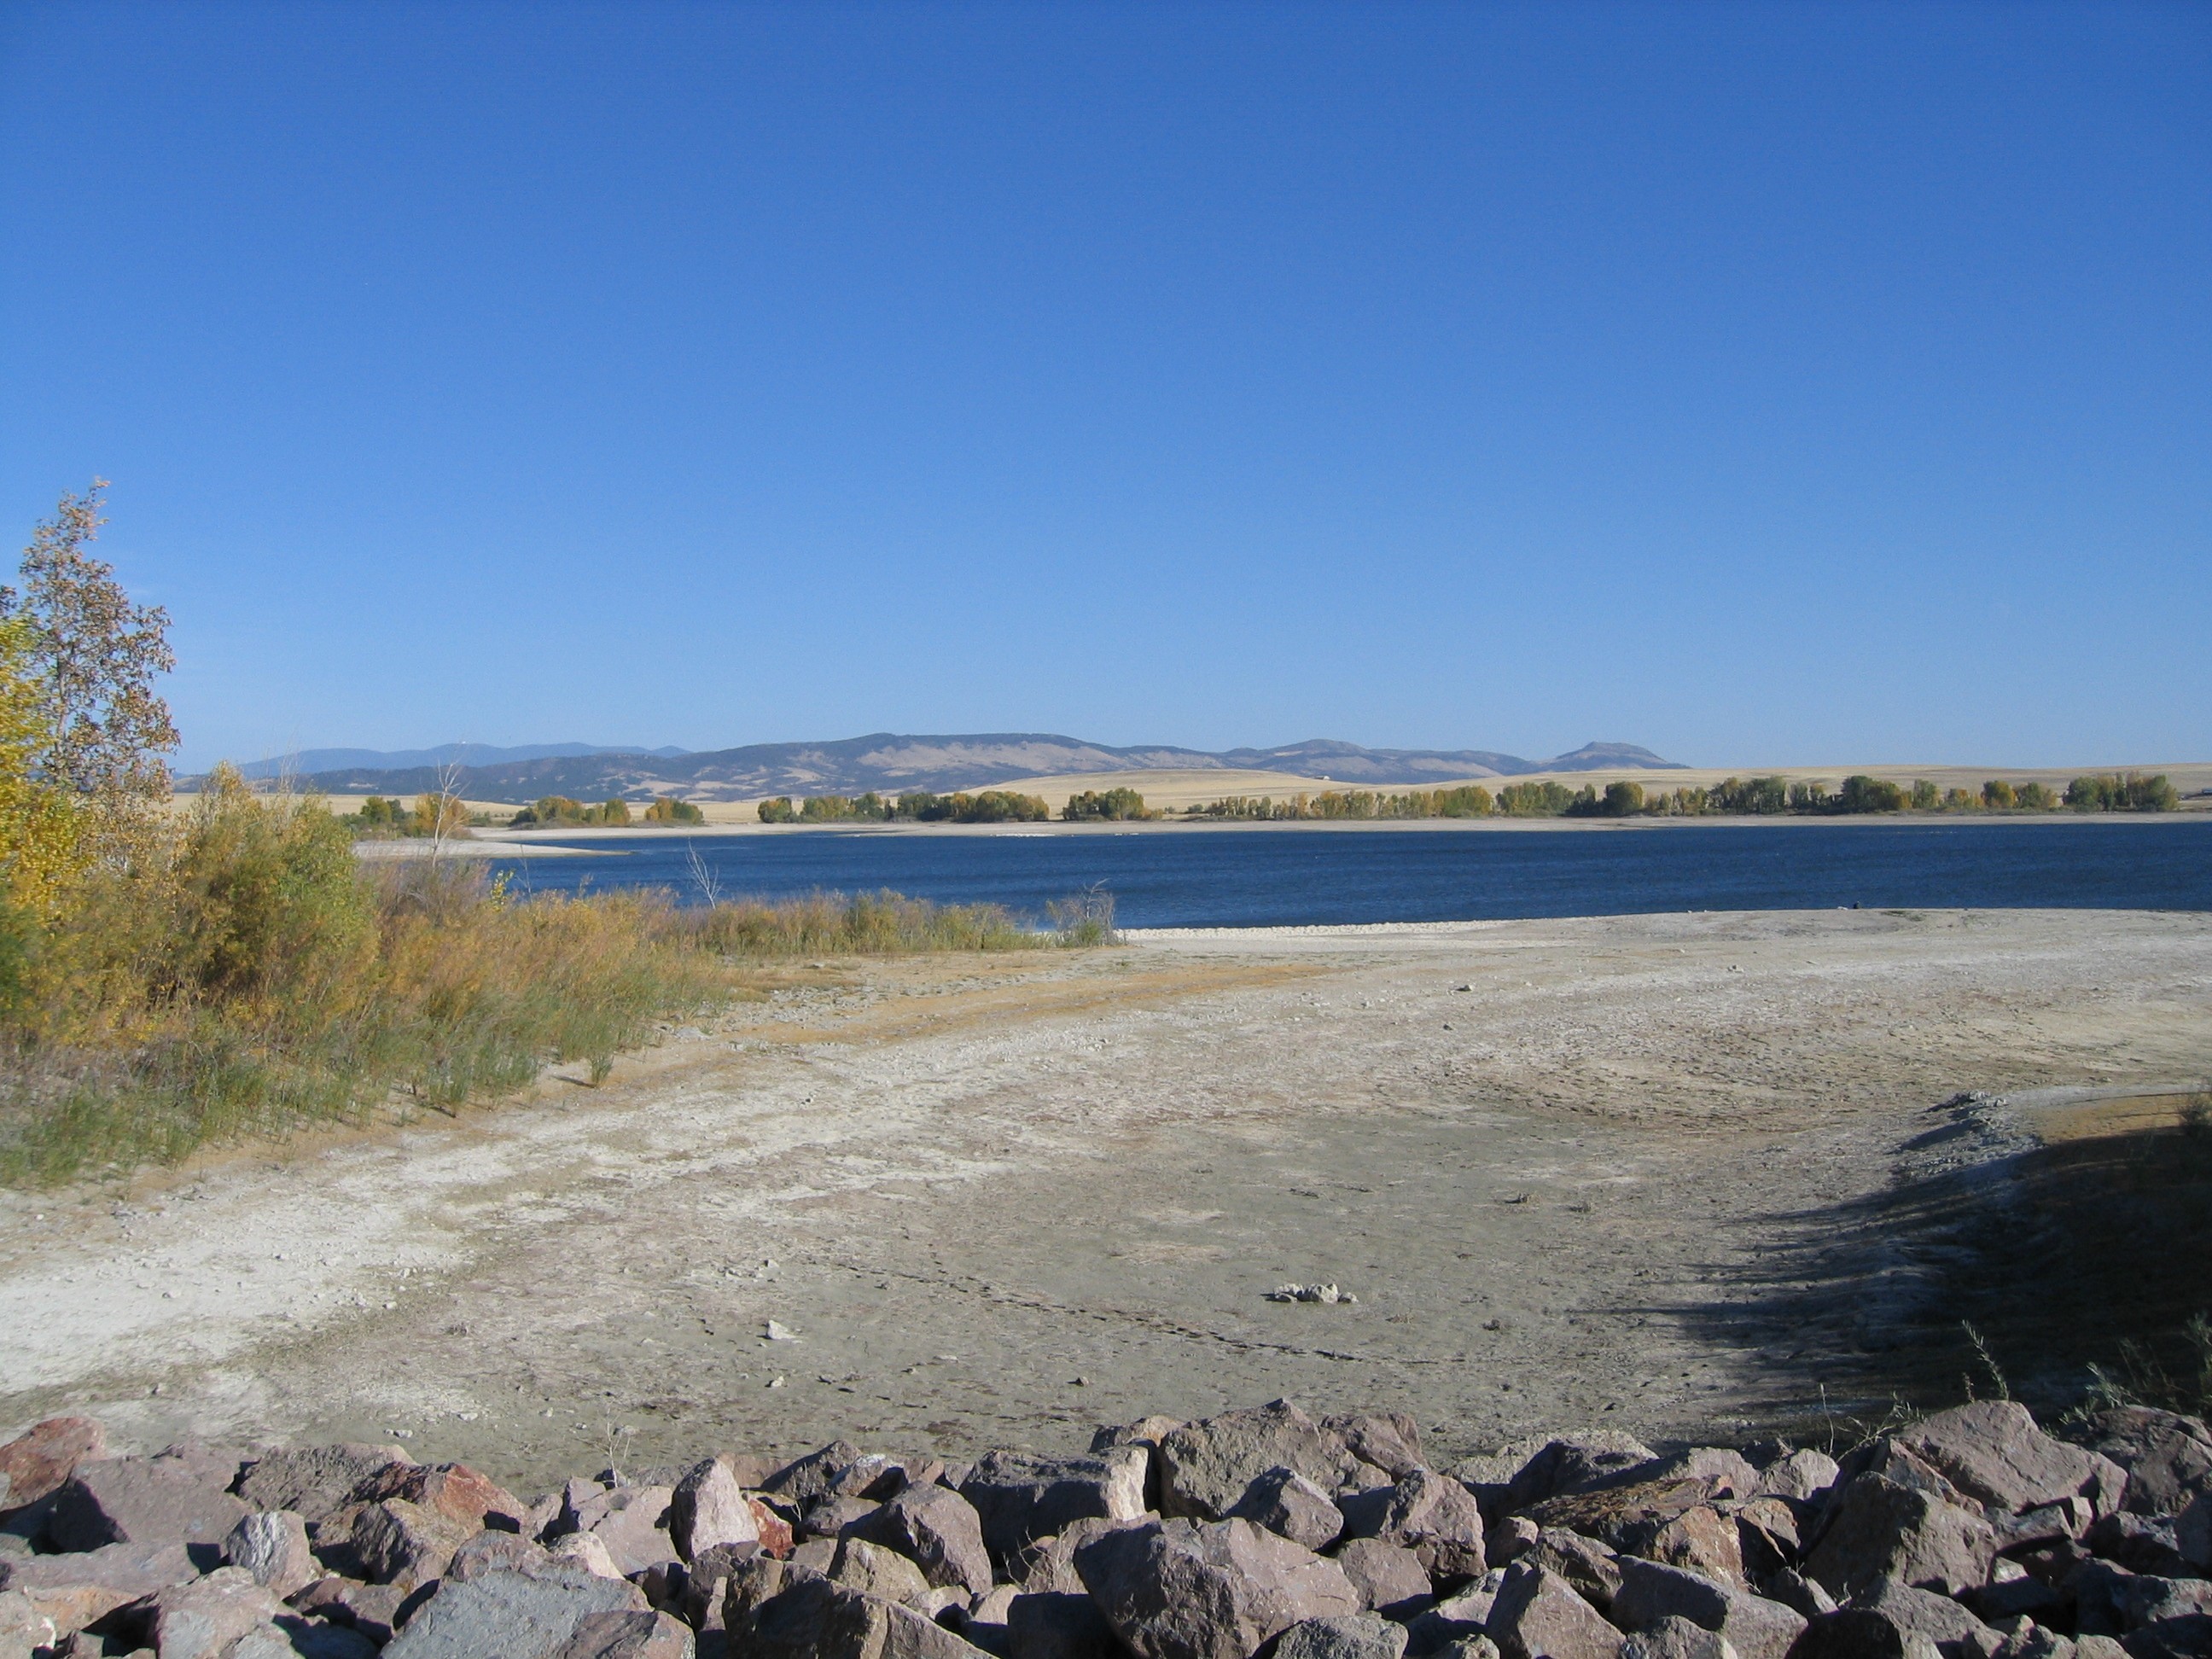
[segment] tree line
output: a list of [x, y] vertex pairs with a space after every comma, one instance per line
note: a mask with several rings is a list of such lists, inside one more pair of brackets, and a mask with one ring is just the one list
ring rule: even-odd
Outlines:
[[825, 823], [854, 821], [892, 821], [979, 823], [1042, 822], [1052, 817], [1048, 805], [1041, 797], [1002, 790], [987, 790], [974, 793], [940, 794], [925, 791], [908, 792], [890, 799], [872, 790], [854, 797], [830, 795], [805, 798], [795, 805], [792, 797], [783, 796], [761, 801], [756, 811], [763, 823]]

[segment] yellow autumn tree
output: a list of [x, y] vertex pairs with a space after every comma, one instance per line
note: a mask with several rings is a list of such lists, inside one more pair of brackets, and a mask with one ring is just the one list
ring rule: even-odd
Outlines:
[[56, 783], [42, 765], [53, 749], [54, 736], [46, 686], [36, 663], [31, 624], [20, 615], [0, 622], [0, 898], [34, 917], [48, 915], [86, 860], [86, 840], [75, 793]]

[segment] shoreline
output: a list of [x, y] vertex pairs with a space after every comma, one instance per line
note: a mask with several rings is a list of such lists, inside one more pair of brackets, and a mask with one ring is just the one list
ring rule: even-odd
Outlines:
[[[1570, 833], [1644, 832], [1749, 827], [1779, 830], [1826, 825], [1861, 829], [1886, 826], [2045, 825], [2061, 823], [2154, 825], [2212, 822], [2212, 810], [2186, 808], [2165, 813], [1814, 814], [1743, 815], [1645, 818], [1431, 818], [1410, 819], [1099, 821], [975, 824], [878, 821], [802, 824], [720, 824], [565, 829], [548, 831], [543, 842], [528, 832], [503, 832], [447, 844], [447, 853], [460, 856], [573, 856], [614, 854], [622, 849], [596, 844], [629, 841], [659, 842], [787, 835], [1024, 836], [1273, 832]], [[427, 841], [356, 842], [363, 856], [384, 858], [430, 857]]]

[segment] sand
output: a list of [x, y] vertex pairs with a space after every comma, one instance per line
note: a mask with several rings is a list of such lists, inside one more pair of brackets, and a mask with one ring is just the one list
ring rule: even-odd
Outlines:
[[[725, 1447], [796, 1450], [839, 1434], [890, 1448], [1080, 1445], [1092, 1423], [1294, 1396], [1317, 1408], [1370, 1404], [1415, 1412], [1442, 1452], [1591, 1423], [1691, 1439], [1774, 1424], [1883, 1397], [1899, 1340], [1879, 1331], [1880, 1295], [1820, 1299], [1805, 1248], [1843, 1237], [1845, 1211], [1890, 1192], [1918, 1146], [1960, 1153], [1957, 1091], [2202, 1087], [2212, 1068], [2212, 917], [2188, 914], [1940, 912], [1723, 915], [1154, 935], [1099, 951], [796, 966], [775, 996], [626, 1060], [597, 1089], [572, 1067], [510, 1107], [233, 1154], [113, 1189], [0, 1198], [0, 1427], [64, 1408], [95, 1412], [127, 1446], [204, 1436], [404, 1439], [418, 1457], [463, 1457], [527, 1487], [610, 1460], [647, 1467]], [[1321, 1279], [1355, 1292], [1352, 1306], [1277, 1305], [1276, 1285]]]

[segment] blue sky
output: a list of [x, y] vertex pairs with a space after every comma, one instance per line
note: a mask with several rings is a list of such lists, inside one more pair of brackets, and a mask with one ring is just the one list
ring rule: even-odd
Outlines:
[[0, 10], [0, 511], [20, 542], [62, 489], [113, 479], [106, 550], [137, 592], [170, 607], [181, 665], [169, 688], [191, 764], [301, 746], [577, 739], [712, 746], [873, 731], [1056, 730], [1114, 742], [1485, 746], [1540, 756], [1603, 737], [1709, 764], [1922, 760], [2016, 763], [2212, 758], [2212, 7], [1723, 5], [39, 6]]

